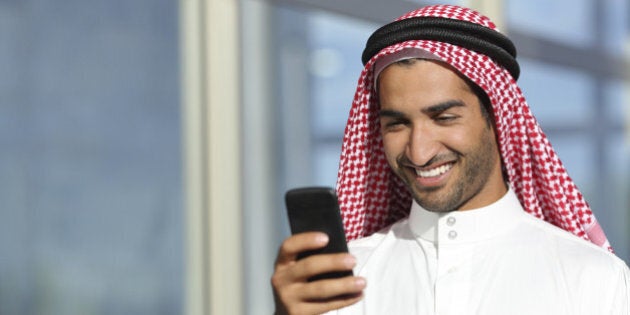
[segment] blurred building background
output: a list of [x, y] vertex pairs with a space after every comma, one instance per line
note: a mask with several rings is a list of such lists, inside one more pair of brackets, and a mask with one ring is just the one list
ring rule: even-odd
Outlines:
[[56, 314], [179, 314], [181, 310], [184, 271], [181, 139], [177, 2], [167, 0], [121, 0], [93, 1], [1, 0], [0, 5], [0, 227], [0, 315]]
[[[287, 188], [306, 185], [334, 186], [344, 125], [362, 65], [359, 59], [367, 37], [379, 26], [405, 12], [435, 1], [380, 0], [107, 0], [0, 0], [0, 273], [0, 315], [81, 314], [271, 314], [272, 300], [269, 282], [278, 245], [288, 234], [282, 195]], [[517, 44], [522, 73], [519, 83], [534, 112], [568, 170], [597, 215], [619, 257], [630, 263], [630, 6], [627, 0], [463, 0], [445, 2], [473, 6], [491, 17]]]

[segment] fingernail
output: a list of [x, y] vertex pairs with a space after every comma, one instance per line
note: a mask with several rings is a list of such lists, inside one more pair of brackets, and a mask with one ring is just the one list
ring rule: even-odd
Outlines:
[[355, 281], [355, 285], [358, 287], [364, 287], [366, 286], [366, 282], [365, 278], [357, 278]]
[[320, 244], [326, 244], [328, 241], [329, 240], [328, 235], [327, 235], [323, 233], [322, 234], [318, 234], [316, 237], [316, 242]]
[[349, 255], [345, 257], [344, 258], [344, 263], [347, 267], [351, 268], [355, 266], [356, 262], [356, 260], [354, 256]]

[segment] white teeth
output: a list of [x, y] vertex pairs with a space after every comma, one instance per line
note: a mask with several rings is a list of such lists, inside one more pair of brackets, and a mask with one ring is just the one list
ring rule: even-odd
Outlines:
[[433, 177], [438, 176], [443, 174], [452, 168], [453, 163], [450, 163], [434, 168], [430, 170], [422, 170], [416, 169], [416, 174], [421, 177]]

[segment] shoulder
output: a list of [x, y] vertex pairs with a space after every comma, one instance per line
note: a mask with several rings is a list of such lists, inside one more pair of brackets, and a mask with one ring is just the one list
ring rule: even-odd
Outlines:
[[532, 230], [531, 236], [536, 237], [541, 237], [555, 243], [559, 246], [568, 250], [572, 249], [576, 249], [582, 252], [584, 251], [591, 252], [597, 255], [597, 253], [603, 253], [608, 254], [608, 251], [600, 247], [569, 232], [550, 223], [523, 212], [522, 217], [526, 227]]
[[512, 279], [517, 276], [523, 283], [531, 280], [530, 285], [536, 287], [539, 292], [546, 290], [553, 293], [560, 303], [565, 300], [567, 306], [576, 307], [579, 313], [620, 314], [620, 310], [627, 310], [630, 302], [630, 271], [625, 262], [607, 250], [540, 219], [523, 212], [517, 227], [500, 240], [503, 251], [492, 254], [504, 263], [501, 267], [510, 271]]
[[625, 262], [607, 250], [547, 222], [527, 214], [523, 214], [526, 216], [525, 222], [528, 236], [532, 239], [533, 243], [540, 247], [544, 246], [544, 249], [539, 249], [549, 254], [560, 264], [578, 274], [595, 276], [599, 278], [618, 278], [629, 271]]

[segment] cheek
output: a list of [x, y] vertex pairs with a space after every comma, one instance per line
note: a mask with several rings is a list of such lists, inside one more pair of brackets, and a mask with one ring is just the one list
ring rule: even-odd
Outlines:
[[447, 145], [449, 144], [452, 146], [461, 148], [466, 147], [471, 145], [473, 141], [478, 141], [478, 137], [479, 135], [475, 132], [471, 130], [466, 130], [462, 128], [462, 129], [451, 130], [451, 131], [444, 135], [444, 141]]
[[384, 152], [390, 165], [394, 167], [397, 158], [404, 154], [406, 146], [406, 139], [409, 137], [405, 137], [402, 132], [397, 133], [388, 133], [382, 135], [383, 146]]
[[479, 141], [483, 138], [484, 134], [483, 130], [476, 128], [467, 128], [452, 128], [442, 134], [441, 137], [443, 139], [443, 143], [448, 147], [452, 148], [463, 153], [468, 151], [476, 146]]

